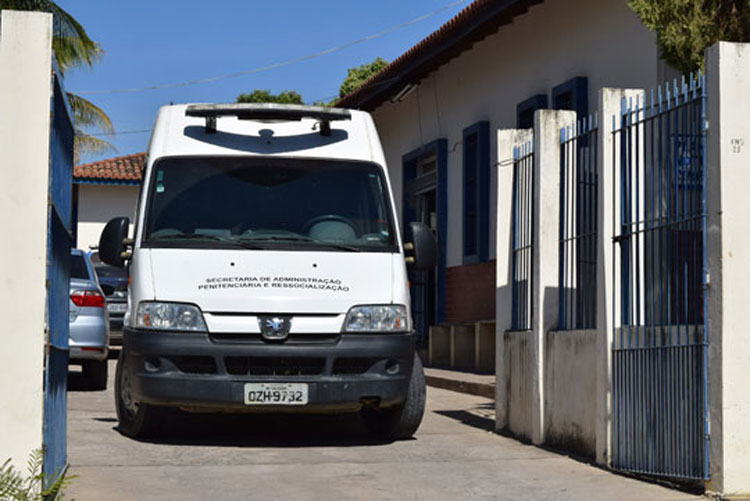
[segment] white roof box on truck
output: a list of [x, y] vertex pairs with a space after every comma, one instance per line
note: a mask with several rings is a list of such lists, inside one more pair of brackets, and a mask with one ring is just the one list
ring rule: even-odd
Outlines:
[[160, 156], [229, 155], [274, 155], [294, 157], [340, 159], [368, 161], [385, 165], [385, 161], [374, 124], [369, 114], [362, 111], [302, 105], [267, 103], [234, 103], [230, 104], [189, 104], [165, 106], [160, 109], [151, 141], [149, 156], [152, 161]]

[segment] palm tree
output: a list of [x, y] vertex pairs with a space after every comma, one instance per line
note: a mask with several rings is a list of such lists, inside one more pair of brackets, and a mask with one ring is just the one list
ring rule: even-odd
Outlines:
[[[0, 0], [0, 9], [44, 11], [53, 14], [53, 49], [60, 73], [64, 75], [65, 71], [80, 65], [92, 66], [104, 52], [98, 43], [90, 39], [83, 27], [68, 13], [51, 0]], [[66, 93], [72, 110], [75, 133], [74, 162], [78, 162], [83, 154], [101, 153], [108, 150], [115, 150], [114, 145], [85, 132], [84, 128], [97, 127], [109, 134], [114, 133], [114, 128], [108, 116], [103, 110], [86, 99], [73, 93]]]

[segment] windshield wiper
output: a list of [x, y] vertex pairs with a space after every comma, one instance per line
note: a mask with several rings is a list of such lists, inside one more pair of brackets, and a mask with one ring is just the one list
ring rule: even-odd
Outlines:
[[163, 240], [206, 240], [230, 244], [239, 247], [255, 250], [262, 249], [262, 247], [253, 244], [244, 240], [215, 235], [201, 234], [182, 233], [178, 234], [152, 237], [148, 240], [156, 241]]
[[268, 241], [275, 242], [303, 242], [353, 252], [360, 252], [363, 250], [353, 246], [320, 240], [300, 235], [267, 235], [269, 236], [247, 237], [243, 237], [242, 241], [247, 242], [247, 241], [260, 242]]

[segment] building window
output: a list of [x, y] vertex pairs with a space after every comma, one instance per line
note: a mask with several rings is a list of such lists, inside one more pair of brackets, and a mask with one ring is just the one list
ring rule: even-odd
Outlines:
[[559, 110], [569, 110], [576, 111], [579, 118], [582, 119], [588, 115], [588, 83], [586, 77], [576, 77], [561, 84], [553, 88], [552, 93], [552, 100], [553, 108]]
[[488, 260], [490, 213], [489, 205], [490, 193], [489, 129], [489, 122], [481, 121], [463, 130], [463, 247], [464, 263], [482, 262]]
[[547, 94], [537, 94], [517, 105], [517, 129], [526, 129], [533, 128], [534, 122], [534, 112], [539, 109], [545, 109], [548, 105]]

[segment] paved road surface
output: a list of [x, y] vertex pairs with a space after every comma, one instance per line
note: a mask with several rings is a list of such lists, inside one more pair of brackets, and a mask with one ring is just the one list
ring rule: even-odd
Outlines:
[[[439, 389], [428, 388], [428, 409], [423, 423], [414, 440], [386, 443], [373, 441], [364, 434], [357, 419], [336, 417], [332, 418], [221, 416], [179, 418], [168, 434], [157, 441], [135, 441], [117, 433], [111, 386], [106, 392], [85, 391], [78, 377], [72, 376], [69, 395], [68, 450], [71, 473], [77, 476], [67, 494], [81, 501], [103, 500], [358, 499], [438, 500], [487, 499], [695, 499], [691, 495], [619, 476], [571, 459], [491, 433], [492, 403], [487, 399]], [[114, 361], [110, 361], [110, 376], [114, 375]]]

